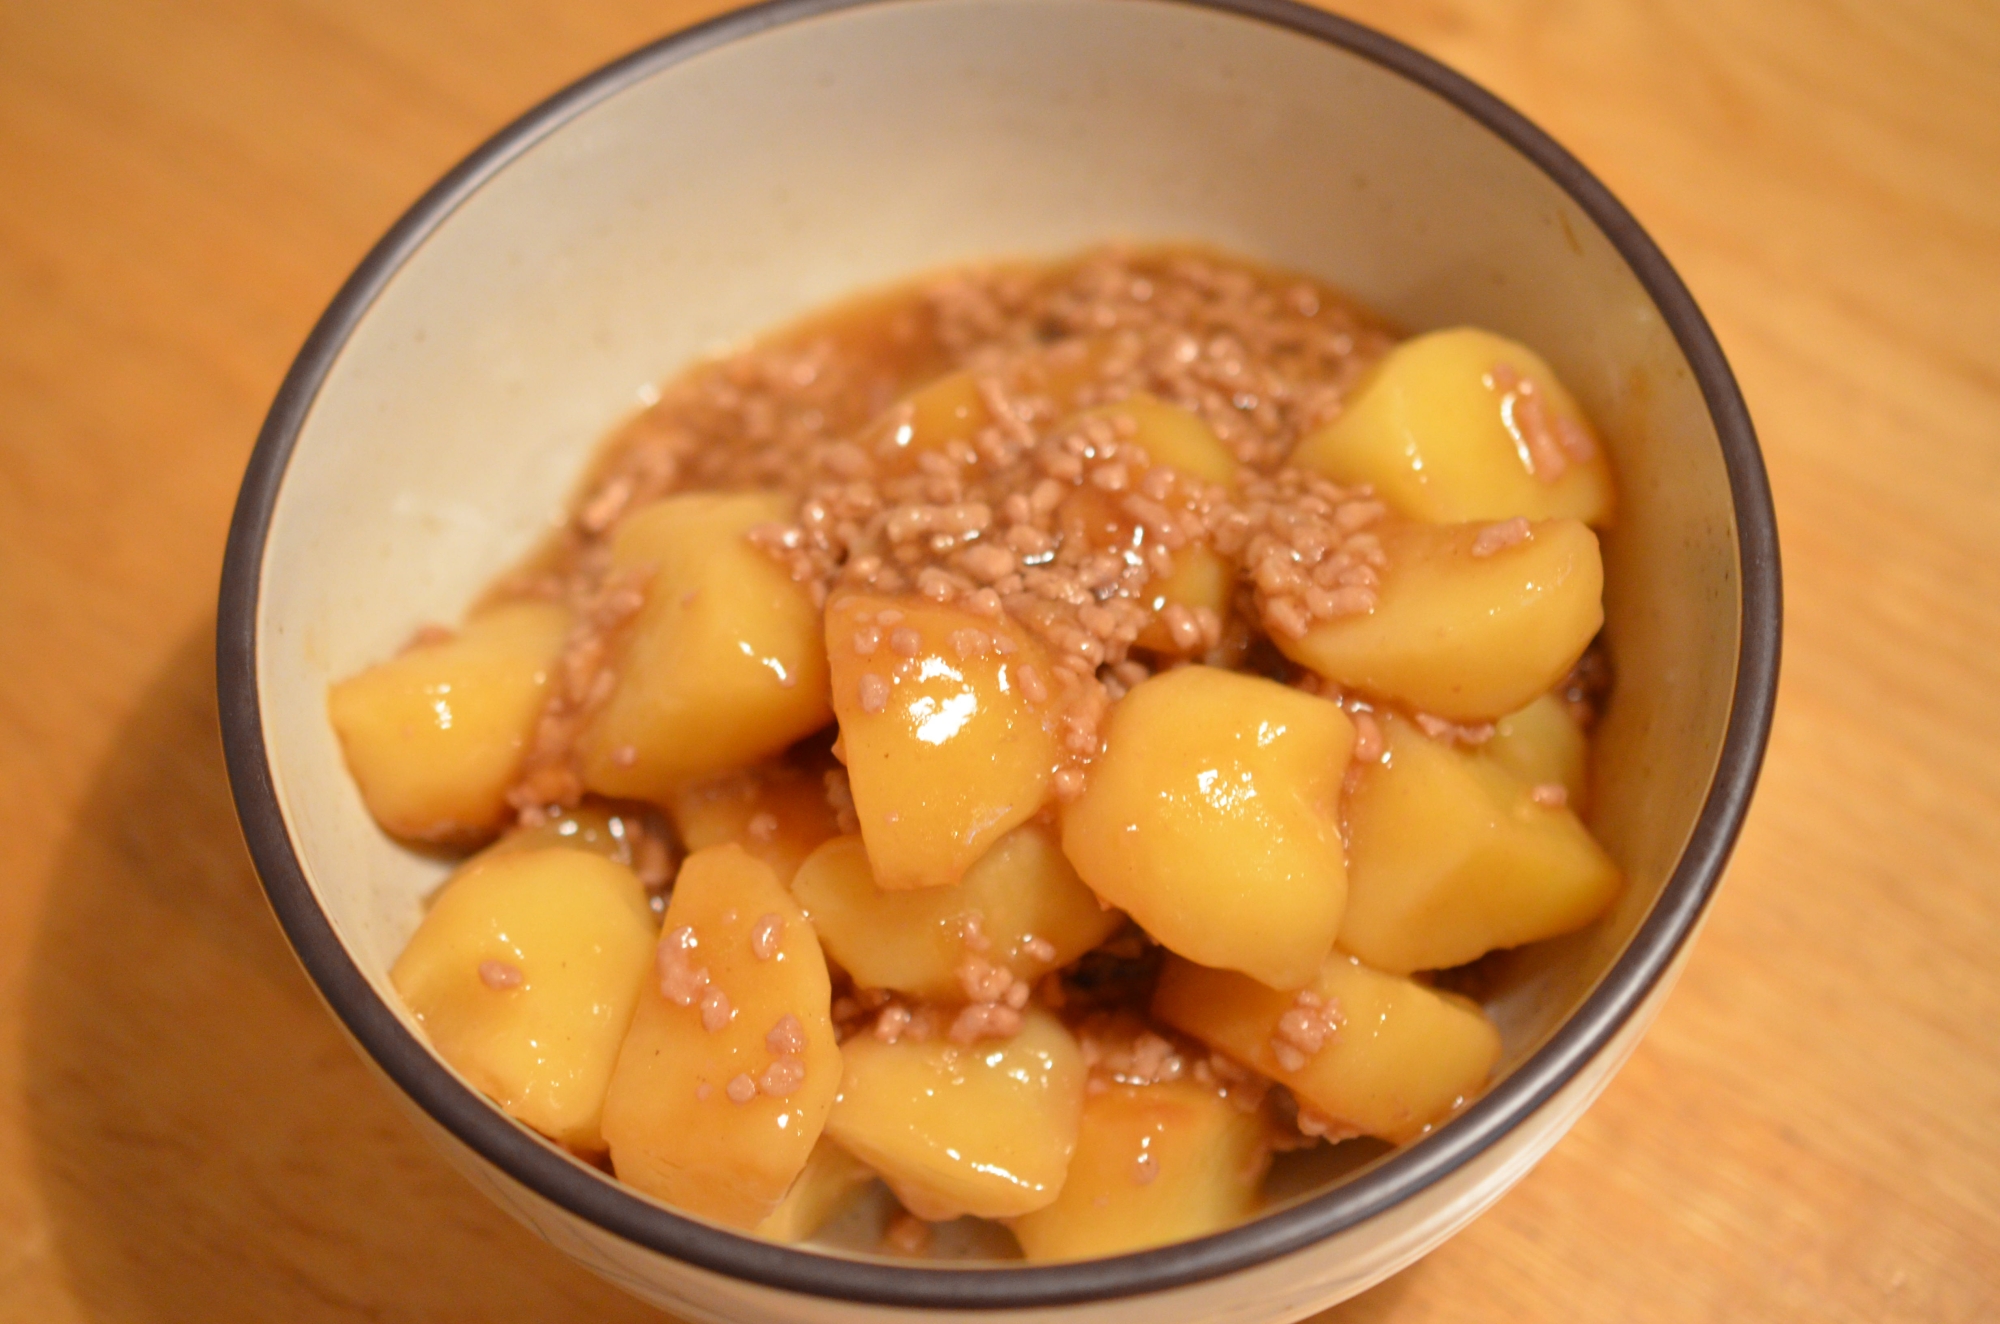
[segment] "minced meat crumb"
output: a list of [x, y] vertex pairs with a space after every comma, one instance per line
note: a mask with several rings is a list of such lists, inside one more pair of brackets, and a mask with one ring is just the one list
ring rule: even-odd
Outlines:
[[[582, 796], [571, 748], [591, 713], [610, 694], [615, 635], [643, 606], [643, 581], [610, 569], [609, 544], [627, 513], [677, 490], [763, 488], [796, 493], [796, 518], [756, 530], [752, 538], [820, 602], [841, 587], [916, 594], [996, 621], [1006, 616], [1048, 648], [1054, 674], [1023, 667], [1021, 685], [1032, 703], [1051, 702], [1068, 759], [1055, 784], [1063, 799], [1078, 795], [1108, 706], [1157, 669], [1187, 658], [1232, 663], [1244, 642], [1215, 610], [1156, 603], [1154, 589], [1186, 546], [1205, 543], [1242, 568], [1245, 587], [1238, 605], [1269, 633], [1298, 637], [1323, 620], [1370, 610], [1385, 558], [1372, 529], [1384, 510], [1371, 494], [1281, 466], [1303, 434], [1338, 415], [1348, 389], [1394, 343], [1389, 331], [1322, 286], [1183, 250], [1104, 249], [1055, 267], [998, 266], [954, 272], [832, 313], [683, 373], [617, 435], [554, 542], [496, 592], [566, 600], [578, 615], [511, 801], [526, 823]], [[1245, 470], [1234, 490], [1156, 463], [1133, 441], [1130, 417], [1082, 413], [1143, 393], [1198, 414]], [[990, 422], [969, 437], [911, 456], [897, 444], [911, 390], [954, 370], [968, 371]], [[850, 640], [861, 656], [901, 652], [897, 630], [871, 627]], [[863, 678], [864, 708], [883, 698]], [[1049, 383], [1069, 383], [1059, 402]]]

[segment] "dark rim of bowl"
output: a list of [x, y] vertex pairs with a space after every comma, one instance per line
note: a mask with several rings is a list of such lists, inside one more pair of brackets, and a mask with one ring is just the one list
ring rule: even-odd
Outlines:
[[561, 1208], [626, 1240], [709, 1271], [790, 1292], [885, 1306], [1006, 1309], [1079, 1303], [1157, 1292], [1239, 1271], [1308, 1246], [1409, 1198], [1474, 1159], [1563, 1087], [1609, 1042], [1673, 963], [1713, 894], [1749, 804], [1772, 719], [1778, 671], [1781, 605], [1776, 526], [1768, 485], [1747, 409], [1717, 341], [1680, 278], [1634, 218], [1577, 160], [1509, 106], [1452, 70], [1372, 29], [1286, 0], [1172, 0], [1276, 26], [1356, 54], [1434, 93], [1499, 136], [1553, 179], [1611, 240], [1656, 304], [1696, 375], [1720, 440], [1736, 516], [1742, 601], [1741, 635], [1732, 708], [1714, 780], [1682, 858], [1653, 909], [1598, 986], [1537, 1052], [1450, 1123], [1328, 1192], [1235, 1229], [1161, 1249], [1072, 1264], [975, 1270], [916, 1267], [838, 1258], [759, 1241], [684, 1217], [636, 1195], [535, 1137], [454, 1078], [379, 998], [344, 948], [311, 891], [286, 829], [268, 764], [257, 688], [256, 637], [262, 557], [273, 507], [301, 426], [345, 341], [401, 265], [460, 204], [540, 139], [622, 90], [705, 51], [787, 24], [884, 0], [772, 0], [669, 36], [583, 78], [506, 127], [441, 179], [383, 237], [347, 281], [308, 337], [275, 398], [250, 459], [230, 530], [220, 590], [217, 649], [219, 704], [228, 768], [242, 829], [272, 905], [302, 963], [337, 1016], [398, 1087], [471, 1150]]

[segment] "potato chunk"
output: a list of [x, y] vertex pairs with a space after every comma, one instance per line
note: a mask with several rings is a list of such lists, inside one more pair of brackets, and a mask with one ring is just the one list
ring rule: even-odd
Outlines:
[[1346, 688], [1397, 701], [1453, 721], [1488, 721], [1517, 710], [1561, 681], [1601, 627], [1603, 572], [1596, 536], [1578, 521], [1561, 520], [1531, 525], [1525, 539], [1495, 548], [1481, 542], [1485, 526], [1389, 525], [1379, 535], [1387, 560], [1373, 611], [1321, 622], [1301, 639], [1274, 633], [1273, 640], [1287, 657]]
[[1340, 946], [1380, 969], [1399, 972], [1451, 967], [1485, 953], [1570, 932], [1592, 921], [1607, 908], [1619, 887], [1618, 869], [1574, 814], [1560, 805], [1538, 803], [1526, 784], [1486, 757], [1429, 739], [1407, 722], [1389, 716], [1384, 723], [1386, 758], [1364, 766], [1348, 804], [1350, 855], [1348, 906], [1340, 931]]
[[1083, 795], [1063, 812], [1063, 849], [1093, 892], [1128, 913], [1165, 947], [1208, 965], [1243, 971], [1277, 988], [1295, 988], [1312, 979], [1334, 942], [1346, 896], [1346, 878], [1336, 809], [1355, 730], [1335, 703], [1259, 678], [1197, 665], [1169, 671], [1141, 683], [1111, 710], [1102, 751]]
[[420, 645], [331, 687], [328, 711], [349, 768], [371, 814], [387, 832], [406, 839], [445, 844], [473, 843], [496, 829], [507, 811], [505, 793], [517, 774], [547, 692], [550, 671], [562, 647], [570, 617], [565, 609], [548, 603], [526, 602], [498, 606], [469, 620], [461, 632], [447, 641]]
[[825, 725], [831, 718], [820, 616], [804, 588], [745, 538], [748, 529], [790, 517], [793, 503], [784, 495], [696, 493], [669, 497], [630, 515], [615, 537], [612, 560], [621, 570], [654, 565], [642, 610], [629, 627], [612, 665], [617, 681], [610, 697], [578, 736], [577, 751], [585, 786], [601, 794], [663, 802], [682, 785], [756, 762]]
[[1263, 1119], [1243, 1111], [1211, 1087], [1181, 1080], [1147, 1085], [1115, 1084], [1086, 1098], [1076, 1150], [1060, 1195], [1050, 1206], [1012, 1220], [1010, 1226], [1030, 1261], [1072, 1260], [1126, 1253], [1206, 1235], [1245, 1221], [1257, 1211], [1260, 1183], [1269, 1158]]
[[1239, 462], [1204, 420], [1192, 412], [1141, 392], [1114, 404], [1087, 411], [1084, 417], [1104, 417], [1120, 427], [1120, 436], [1137, 444], [1155, 464], [1165, 465], [1211, 484], [1232, 485], [1238, 476]]
[[971, 370], [961, 370], [943, 375], [910, 393], [891, 413], [884, 429], [888, 445], [895, 448], [893, 453], [914, 454], [941, 449], [955, 441], [970, 444], [980, 431], [994, 423], [994, 417]]
[[772, 867], [781, 882], [789, 885], [801, 862], [824, 842], [837, 835], [838, 829], [822, 778], [803, 769], [773, 765], [682, 788], [669, 797], [668, 812], [683, 845], [692, 852], [732, 841]]
[[[925, 452], [943, 450], [955, 444], [970, 445], [982, 431], [997, 423], [978, 371], [963, 369], [938, 377], [909, 393], [868, 429], [863, 439], [875, 453], [895, 463]], [[1022, 360], [1012, 371], [992, 381], [1005, 393], [1046, 399], [1065, 412], [1073, 404], [1081, 388], [1094, 378], [1108, 345], [1095, 340], [1069, 340]]]
[[652, 957], [655, 929], [643, 889], [632, 871], [591, 852], [561, 847], [507, 850], [474, 858], [456, 873], [437, 897], [392, 969], [391, 982], [442, 1058], [512, 1116], [557, 1141], [589, 1153], [604, 1149], [599, 1125], [608, 1083]]
[[[1365, 966], [1338, 951], [1327, 959], [1309, 991], [1319, 1000], [1316, 1008], [1232, 972], [1213, 970], [1170, 957], [1162, 971], [1153, 999], [1153, 1015], [1292, 1089], [1302, 1102], [1334, 1123], [1397, 1143], [1415, 1137], [1447, 1116], [1483, 1088], [1502, 1048], [1498, 1033], [1474, 1003]], [[1309, 1054], [1285, 1037], [1284, 1017], [1296, 1010], [1326, 1017], [1338, 1026]], [[1309, 1044], [1312, 1037], [1295, 1033], [1292, 1039]]]
[[1544, 360], [1523, 345], [1487, 332], [1465, 327], [1418, 336], [1395, 348], [1366, 378], [1339, 417], [1300, 442], [1291, 462], [1344, 483], [1370, 483], [1392, 507], [1411, 518], [1440, 523], [1499, 520], [1572, 518], [1594, 525], [1609, 524], [1615, 502], [1609, 465], [1579, 408]]
[[643, 866], [641, 839], [646, 830], [639, 814], [630, 808], [614, 809], [596, 804], [587, 803], [555, 810], [533, 827], [515, 827], [486, 849], [484, 856], [490, 858], [511, 852], [561, 847], [587, 851], [642, 873]]
[[842, 1211], [855, 1195], [875, 1179], [875, 1173], [823, 1134], [811, 1152], [805, 1167], [776, 1209], [755, 1230], [758, 1236], [778, 1242], [795, 1243], [807, 1240]]
[[1554, 695], [1544, 695], [1519, 711], [1497, 721], [1492, 737], [1479, 752], [1527, 786], [1563, 786], [1568, 808], [1583, 813], [1588, 789], [1588, 737], [1563, 701]]
[[1016, 626], [918, 599], [847, 594], [828, 603], [827, 626], [834, 695], [855, 809], [878, 886], [890, 890], [951, 885], [1002, 836], [1037, 813], [1048, 799], [1059, 750], [1052, 730], [1054, 670], [1037, 641]]
[[666, 915], [653, 978], [645, 985], [605, 1100], [603, 1130], [616, 1174], [623, 1181], [678, 1208], [736, 1227], [754, 1228], [771, 1215], [804, 1168], [840, 1086], [841, 1056], [830, 1020], [830, 981], [817, 939], [792, 898], [766, 865], [731, 843], [695, 853], [681, 867]]
[[1060, 1191], [1076, 1141], [1083, 1103], [1086, 1069], [1076, 1043], [1058, 1020], [1031, 1004], [1020, 1031], [1010, 1039], [963, 1044], [944, 1039], [883, 1041], [871, 1035], [856, 1036], [845, 1045], [846, 1074], [826, 1130], [838, 1142], [876, 1170], [913, 1214], [934, 1222], [969, 1214], [992, 1219], [1020, 1215], [1050, 1204]]
[[1177, 637], [1166, 619], [1167, 608], [1177, 606], [1192, 614], [1205, 609], [1220, 619], [1227, 617], [1236, 574], [1231, 564], [1205, 543], [1192, 543], [1173, 554], [1171, 572], [1147, 584], [1147, 604], [1155, 614], [1135, 640], [1140, 647], [1165, 653], [1189, 655], [1201, 652], [1203, 641], [1193, 637]]
[[828, 953], [863, 988], [891, 989], [939, 1000], [962, 999], [961, 974], [969, 956], [1008, 969], [1015, 979], [1030, 982], [1048, 971], [1069, 964], [1110, 936], [1124, 922], [1120, 913], [1103, 908], [1066, 859], [1052, 829], [1037, 820], [1008, 833], [952, 886], [888, 892], [876, 886], [860, 836], [849, 835], [822, 845], [800, 868], [792, 887]]

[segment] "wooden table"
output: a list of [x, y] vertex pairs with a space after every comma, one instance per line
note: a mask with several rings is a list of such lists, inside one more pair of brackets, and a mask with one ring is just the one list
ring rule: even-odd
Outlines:
[[[176, 0], [0, 0], [0, 1153], [0, 1316], [9, 1321], [636, 1320], [659, 1318], [536, 1243], [435, 1159], [338, 1036], [279, 940], [239, 844], [217, 750], [209, 638], [225, 519], [263, 409], [311, 322], [363, 250], [438, 173], [517, 111], [593, 66], [705, 11], [707, 0]], [[1636, 1058], [1570, 1138], [1490, 1214], [1436, 1255], [1333, 1316], [1341, 1320], [1970, 1320], [2000, 1313], [2000, 318], [2000, 10], [1978, 1], [1364, 0], [1356, 14], [1466, 70], [1553, 131], [1623, 196], [1679, 265], [1733, 357], [1763, 436], [1779, 505], [1788, 577], [1786, 672], [1778, 725], [1757, 807], [1685, 982]]]

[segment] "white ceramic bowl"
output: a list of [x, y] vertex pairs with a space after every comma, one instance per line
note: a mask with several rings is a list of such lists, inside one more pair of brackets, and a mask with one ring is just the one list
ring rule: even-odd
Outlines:
[[[332, 1009], [437, 1142], [477, 1184], [565, 1252], [636, 1293], [692, 1317], [777, 1321], [863, 1320], [921, 1310], [1153, 1323], [1293, 1320], [1354, 1293], [1408, 1264], [1477, 1215], [1546, 1152], [1605, 1084], [1659, 1008], [1704, 912], [1749, 798], [1772, 710], [1780, 613], [1774, 522], [1749, 420], [1718, 348], [1683, 286], [1634, 221], [1572, 158], [1501, 103], [1428, 59], [1356, 25], [1277, 0], [781, 0], [675, 36], [587, 78], [512, 125], [429, 192], [368, 256], [310, 337], [279, 394], [247, 474], [231, 535], [220, 605], [219, 684], [230, 769], [247, 838], [279, 919]], [[324, 716], [328, 682], [385, 655], [423, 621], [454, 618], [477, 589], [545, 531], [594, 443], [661, 377], [692, 358], [853, 290], [968, 258], [1063, 253], [1108, 238], [1204, 240], [1326, 278], [1413, 330], [1475, 322], [1538, 346], [1601, 424], [1625, 494], [1619, 525], [1606, 539], [1608, 636], [1619, 678], [1598, 738], [1595, 826], [1631, 880], [1617, 911], [1590, 931], [1511, 961], [1493, 1008], [1507, 1051], [1492, 1091], [1434, 1134], [1243, 1228], [1156, 1252], [1049, 1267], [930, 1268], [767, 1245], [678, 1214], [627, 1190], [507, 1119], [436, 1058], [391, 992], [386, 973], [443, 867], [388, 842], [364, 813]]]

